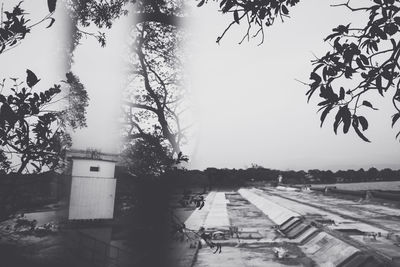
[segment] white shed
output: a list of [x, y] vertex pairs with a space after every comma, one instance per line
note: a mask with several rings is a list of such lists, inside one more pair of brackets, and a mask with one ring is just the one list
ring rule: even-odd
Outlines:
[[94, 156], [87, 153], [74, 151], [76, 152], [71, 153], [72, 165], [72, 178], [69, 205], [69, 210], [68, 219], [71, 220], [109, 219], [113, 218], [116, 184], [116, 180], [114, 176], [115, 169], [116, 157], [111, 155], [97, 154]]

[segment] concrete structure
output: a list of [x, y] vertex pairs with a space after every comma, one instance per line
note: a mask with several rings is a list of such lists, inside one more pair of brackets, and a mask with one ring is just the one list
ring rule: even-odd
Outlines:
[[193, 212], [185, 222], [185, 225], [188, 229], [197, 231], [198, 230], [203, 226], [211, 207], [211, 205], [215, 197], [216, 193], [217, 192], [213, 191], [208, 194], [205, 199], [205, 204], [203, 208], [194, 210]]
[[227, 201], [224, 192], [217, 192], [214, 198], [209, 212], [204, 224], [204, 228], [207, 229], [224, 229], [222, 228], [228, 229], [230, 225], [229, 220], [227, 209]]
[[344, 262], [353, 255], [359, 251], [358, 249], [352, 246], [347, 244], [340, 240], [326, 233], [322, 232], [304, 244], [301, 248], [305, 254], [311, 258], [320, 266], [330, 266], [335, 267]]
[[258, 195], [255, 189], [252, 190], [241, 188], [238, 192], [240, 195], [254, 205], [270, 218], [272, 221], [278, 225], [282, 224], [293, 217], [299, 217], [300, 215], [265, 198]]
[[69, 157], [72, 161], [72, 178], [69, 205], [69, 209], [68, 220], [113, 219], [114, 204], [116, 184], [116, 180], [114, 176], [116, 156], [98, 153], [81, 151], [75, 151], [69, 154]]
[[219, 192], [211, 191], [205, 199], [205, 206], [201, 209], [196, 209], [191, 215], [185, 222], [185, 226], [189, 229], [198, 231], [202, 226], [206, 229], [229, 229], [230, 224], [227, 209], [227, 202], [224, 192]]

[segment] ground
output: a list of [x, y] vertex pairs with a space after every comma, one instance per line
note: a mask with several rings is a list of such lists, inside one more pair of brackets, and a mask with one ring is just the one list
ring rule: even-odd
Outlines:
[[[376, 259], [376, 264], [390, 264], [387, 266], [397, 266], [400, 262], [400, 223], [399, 219], [400, 211], [395, 203], [388, 203], [377, 200], [364, 200], [323, 194], [318, 192], [308, 191], [280, 190], [270, 187], [260, 187], [249, 190], [264, 200], [269, 201], [278, 207], [276, 218], [282, 217], [279, 209], [288, 210], [298, 215], [306, 224], [311, 223], [319, 233], [315, 242], [306, 241], [313, 245], [299, 244], [299, 238], [288, 238], [276, 231], [276, 223], [273, 219], [272, 212], [273, 206], [265, 206], [266, 210], [261, 210], [235, 190], [223, 192], [227, 201], [226, 207], [229, 220], [228, 228], [236, 227], [239, 234], [227, 235], [225, 240], [214, 240], [222, 245], [222, 253], [214, 253], [216, 249], [211, 249], [204, 246], [195, 253], [191, 252], [185, 255], [194, 255], [192, 265], [184, 264], [178, 266], [192, 266], [196, 267], [209, 266], [329, 266], [335, 266], [347, 258], [354, 257], [355, 253], [366, 253]], [[324, 240], [328, 245], [319, 247], [320, 256], [314, 248]], [[203, 221], [203, 226], [207, 228], [207, 222], [212, 221], [208, 218]], [[278, 257], [278, 251], [283, 251], [284, 257]], [[209, 213], [207, 216], [222, 216]], [[219, 230], [214, 228], [210, 231]]]
[[[172, 207], [180, 221], [196, 227], [195, 232], [203, 225], [209, 233], [222, 232], [224, 237], [211, 240], [222, 245], [221, 253], [203, 243], [199, 246], [199, 238], [194, 235], [189, 238], [178, 238], [169, 244], [167, 252], [170, 267], [198, 267], [287, 266], [335, 266], [356, 251], [366, 253], [374, 257], [379, 262], [386, 263], [390, 266], [399, 266], [400, 258], [400, 212], [398, 204], [374, 199], [363, 199], [333, 195], [328, 195], [318, 192], [259, 186], [255, 188], [247, 188], [206, 193], [206, 204], [201, 210], [192, 206], [182, 207], [178, 203], [182, 193], [176, 193]], [[93, 263], [80, 256], [89, 253], [87, 258], [93, 257], [92, 250], [85, 250], [85, 242], [93, 242], [99, 247], [109, 247], [108, 258], [124, 257], [124, 231], [109, 228], [88, 229], [82, 232], [91, 233], [100, 240], [80, 239], [71, 246], [67, 246], [66, 238], [70, 229], [64, 226], [59, 229], [56, 219], [64, 217], [56, 210], [60, 207], [57, 205], [31, 213], [26, 213], [0, 223], [0, 257], [9, 267], [30, 266], [66, 266], [89, 266]], [[305, 225], [312, 225], [307, 231], [313, 232], [312, 237], [317, 241], [301, 238], [303, 233], [293, 239], [277, 228], [277, 221], [285, 219], [285, 212], [298, 216]], [[36, 219], [37, 223], [33, 229], [30, 225], [19, 227], [14, 226], [24, 217], [29, 221]], [[57, 231], [43, 233], [42, 226], [53, 221]], [[122, 259], [119, 266], [133, 266], [132, 261]], [[139, 231], [144, 233], [149, 230], [144, 229]], [[70, 249], [75, 246], [76, 251]], [[332, 245], [320, 245], [325, 243]]]

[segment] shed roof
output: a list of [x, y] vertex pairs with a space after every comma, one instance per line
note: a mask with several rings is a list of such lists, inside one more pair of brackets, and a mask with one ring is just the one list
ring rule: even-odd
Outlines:
[[119, 156], [118, 154], [104, 153], [99, 151], [91, 150], [71, 150], [67, 152], [67, 158], [70, 159], [75, 159], [94, 160], [109, 161], [114, 162], [118, 162], [119, 160]]

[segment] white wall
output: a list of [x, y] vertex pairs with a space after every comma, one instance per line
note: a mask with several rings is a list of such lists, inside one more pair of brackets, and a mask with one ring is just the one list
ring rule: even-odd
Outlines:
[[[98, 160], [73, 159], [72, 172], [72, 178], [69, 211], [68, 219], [72, 220], [91, 219], [112, 219], [113, 217], [116, 183], [116, 179], [114, 178], [115, 162], [111, 162]], [[99, 171], [97, 172], [90, 171], [90, 167], [99, 167]]]
[[[83, 159], [73, 159], [72, 172], [72, 176], [75, 177], [79, 176], [80, 177], [97, 177], [110, 178], [114, 178], [115, 166], [115, 162], [97, 160]], [[90, 169], [91, 166], [95, 167], [99, 167], [99, 172], [91, 172]]]
[[112, 219], [113, 217], [116, 182], [116, 179], [102, 178], [85, 178], [73, 177], [72, 179], [70, 203], [69, 208], [69, 214], [68, 219], [72, 220], [87, 219]]

